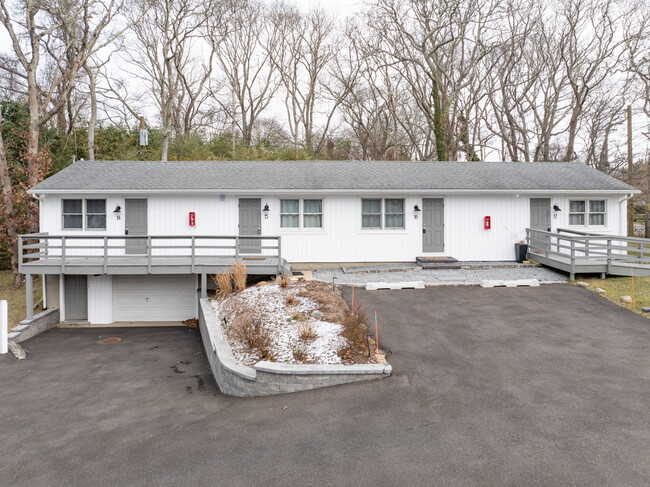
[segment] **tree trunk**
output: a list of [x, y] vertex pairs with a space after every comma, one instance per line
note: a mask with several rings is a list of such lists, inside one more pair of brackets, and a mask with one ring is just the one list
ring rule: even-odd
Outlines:
[[91, 115], [88, 127], [87, 142], [88, 156], [87, 154], [88, 160], [93, 161], [95, 160], [95, 131], [97, 123], [97, 108], [96, 85], [96, 79], [95, 74], [89, 66], [85, 65], [83, 66], [89, 78], [89, 87], [91, 106]]
[[11, 262], [14, 287], [19, 287], [22, 281], [18, 266], [18, 254], [17, 250], [18, 237], [15, 222], [15, 211], [13, 203], [13, 192], [3, 140], [1, 130], [0, 133], [0, 182], [2, 186], [2, 194], [4, 215], [3, 216], [5, 230], [7, 234], [10, 246]]
[[436, 143], [437, 161], [446, 161], [448, 157], [446, 139], [446, 126], [437, 83], [434, 82], [432, 91], [434, 106], [434, 132]]

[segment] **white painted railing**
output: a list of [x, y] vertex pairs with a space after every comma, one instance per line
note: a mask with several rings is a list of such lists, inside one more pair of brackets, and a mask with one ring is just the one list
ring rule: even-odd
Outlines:
[[277, 257], [279, 267], [281, 260], [281, 237], [256, 235], [248, 236], [210, 236], [130, 235], [108, 236], [72, 235], [51, 235], [44, 233], [19, 235], [19, 266], [21, 270], [31, 262], [50, 259], [56, 259], [60, 264], [62, 273], [69, 267], [86, 265], [85, 259], [94, 257], [100, 260], [105, 269], [112, 265], [125, 265], [125, 261], [145, 259], [149, 266], [155, 266], [158, 262], [164, 264], [160, 259], [169, 258], [185, 258], [193, 267], [199, 257], [227, 257], [238, 259], [243, 256]]

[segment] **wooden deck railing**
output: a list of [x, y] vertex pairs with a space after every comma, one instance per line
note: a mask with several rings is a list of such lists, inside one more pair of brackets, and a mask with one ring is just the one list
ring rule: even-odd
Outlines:
[[526, 228], [529, 256], [536, 254], [542, 255], [548, 259], [566, 261], [570, 264], [572, 274], [579, 270], [579, 266], [592, 266], [597, 263], [605, 266], [607, 274], [612, 272], [612, 266], [619, 266], [628, 265], [650, 269], [650, 239], [613, 235], [597, 234], [565, 229], [558, 229], [557, 233]]
[[127, 266], [136, 261], [140, 264], [145, 263], [150, 271], [152, 266], [168, 264], [165, 259], [180, 259], [189, 263], [193, 273], [195, 264], [202, 258], [210, 257], [238, 259], [245, 256], [277, 258], [278, 270], [282, 264], [281, 237], [256, 235], [246, 236], [207, 236], [139, 235], [100, 236], [82, 235], [50, 235], [46, 233], [19, 235], [19, 265], [21, 269], [30, 263], [55, 260], [60, 267], [61, 273], [65, 273], [66, 267], [86, 266], [89, 260], [100, 261], [105, 273], [110, 266]]

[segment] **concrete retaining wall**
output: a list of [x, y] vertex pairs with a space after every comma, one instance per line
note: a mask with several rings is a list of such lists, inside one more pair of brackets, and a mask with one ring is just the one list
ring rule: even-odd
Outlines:
[[391, 365], [369, 364], [343, 365], [291, 365], [262, 361], [251, 367], [240, 364], [235, 360], [230, 347], [222, 332], [220, 324], [211, 305], [207, 299], [200, 299], [199, 316], [200, 331], [213, 374], [221, 391], [225, 394], [241, 397], [261, 396], [285, 393], [366, 380], [377, 379], [390, 376], [392, 369]]
[[19, 343], [43, 332], [59, 324], [60, 322], [59, 308], [50, 308], [36, 315], [32, 319], [28, 319], [21, 321], [18, 327], [22, 329], [17, 337], [13, 338], [14, 342]]

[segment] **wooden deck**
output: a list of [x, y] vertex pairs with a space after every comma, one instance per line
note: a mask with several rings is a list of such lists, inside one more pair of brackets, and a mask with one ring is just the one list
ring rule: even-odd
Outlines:
[[[20, 245], [21, 250], [20, 271], [24, 274], [92, 274], [121, 275], [148, 274], [213, 274], [221, 272], [238, 260], [245, 264], [249, 275], [261, 275], [290, 274], [290, 266], [280, 253], [280, 237], [243, 237], [236, 236], [178, 237], [162, 236], [134, 237], [146, 242], [142, 254], [125, 254], [125, 236], [110, 237], [58, 236], [36, 234], [21, 236]], [[258, 253], [241, 253], [240, 240], [250, 248], [252, 238], [259, 244]]]
[[622, 236], [590, 234], [560, 229], [556, 233], [527, 229], [528, 260], [569, 273], [571, 281], [575, 278], [575, 274], [596, 274], [616, 276], [650, 276], [650, 239], [635, 238]]

